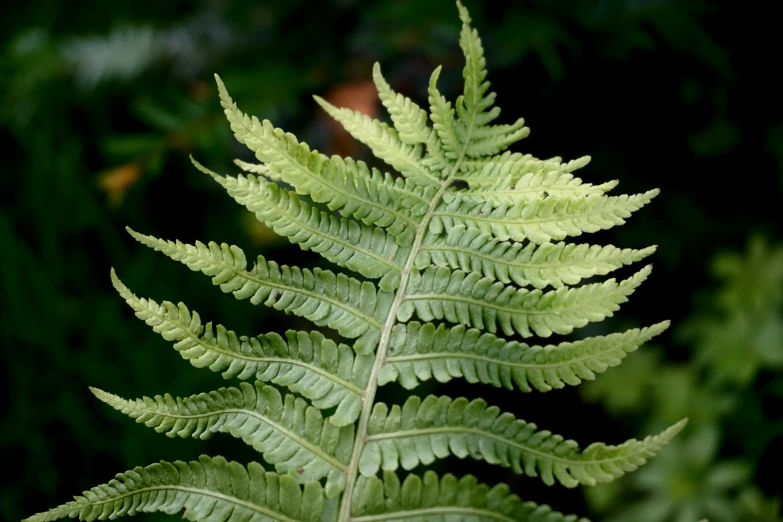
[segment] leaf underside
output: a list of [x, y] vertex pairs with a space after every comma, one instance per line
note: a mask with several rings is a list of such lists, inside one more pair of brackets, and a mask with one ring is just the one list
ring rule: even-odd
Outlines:
[[588, 522], [515, 497], [506, 485], [486, 486], [473, 477], [433, 473], [397, 475], [444, 458], [471, 458], [565, 487], [609, 482], [645, 464], [685, 426], [685, 419], [656, 435], [615, 445], [594, 443], [584, 447], [477, 399], [428, 396], [390, 405], [375, 400], [378, 387], [395, 381], [410, 390], [425, 381], [462, 379], [519, 392], [549, 391], [595, 379], [668, 327], [668, 321], [623, 332], [550, 344], [534, 344], [534, 339], [562, 335], [612, 316], [651, 274], [651, 264], [621, 278], [597, 279], [652, 255], [655, 245], [639, 250], [572, 242], [571, 238], [621, 225], [659, 193], [658, 189], [635, 195], [607, 195], [619, 182], [589, 183], [574, 174], [591, 159], [538, 158], [507, 149], [530, 133], [522, 118], [503, 124], [487, 76], [484, 49], [466, 9], [456, 1], [462, 25], [459, 43], [465, 57], [463, 94], [451, 102], [438, 91], [439, 66], [430, 77], [425, 108], [394, 90], [376, 63], [372, 75], [392, 125], [316, 97], [317, 103], [386, 165], [387, 172], [352, 159], [324, 155], [273, 124], [242, 112], [216, 76], [220, 102], [236, 139], [248, 147], [259, 163], [235, 161], [242, 173], [224, 176], [192, 162], [260, 221], [302, 249], [319, 253], [334, 269], [288, 267], [259, 255], [251, 260], [240, 247], [223, 243], [170, 241], [128, 230], [137, 241], [206, 276], [226, 294], [307, 319], [322, 329], [245, 336], [208, 321], [184, 304], [137, 297], [111, 270], [113, 286], [136, 314], [191, 364], [240, 381], [238, 385], [178, 399], [166, 394], [129, 401], [93, 387], [93, 393], [113, 408], [170, 437], [208, 438], [217, 433], [230, 434], [256, 449], [273, 473], [254, 461], [246, 466], [219, 457], [138, 467], [26, 522], [47, 522], [66, 517], [94, 520], [158, 511], [195, 521], [224, 522], [465, 521]]

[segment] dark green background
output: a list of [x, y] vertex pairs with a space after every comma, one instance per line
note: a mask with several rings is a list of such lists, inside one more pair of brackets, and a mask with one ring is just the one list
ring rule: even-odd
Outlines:
[[[377, 60], [394, 88], [424, 104], [430, 70], [443, 63], [440, 87], [452, 99], [459, 93], [462, 67], [456, 10], [450, 0], [321, 1], [235, 2], [29, 2], [5, 7], [0, 26], [0, 132], [3, 174], [0, 178], [0, 338], [3, 346], [0, 517], [12, 521], [56, 505], [130, 467], [166, 459], [192, 459], [205, 452], [246, 461], [257, 457], [228, 436], [205, 441], [171, 440], [126, 419], [91, 397], [87, 385], [128, 397], [165, 393], [188, 395], [224, 385], [221, 376], [193, 368], [131, 313], [109, 285], [110, 266], [138, 296], [185, 302], [203, 316], [244, 334], [309, 328], [305, 322], [222, 295], [205, 277], [133, 243], [124, 226], [167, 239], [224, 241], [279, 261], [311, 267], [324, 262], [253, 224], [252, 218], [188, 163], [188, 153], [219, 172], [233, 172], [231, 158], [251, 158], [232, 138], [219, 106], [211, 74], [220, 73], [242, 110], [270, 120], [328, 154], [349, 150], [309, 95], [360, 92]], [[466, 2], [485, 44], [490, 77], [506, 122], [524, 115], [533, 134], [514, 148], [538, 157], [591, 155], [594, 161], [577, 175], [594, 184], [618, 178], [622, 194], [661, 188], [663, 193], [622, 227], [583, 238], [587, 241], [634, 247], [659, 244], [653, 275], [614, 319], [586, 328], [583, 336], [672, 319], [674, 328], [589, 386], [528, 396], [454, 381], [437, 392], [481, 396], [527, 420], [585, 444], [599, 439], [612, 444], [655, 431], [687, 414], [693, 422], [663, 456], [615, 485], [573, 492], [471, 461], [447, 460], [444, 467], [456, 473], [472, 472], [490, 483], [505, 479], [521, 497], [602, 520], [695, 522], [708, 515], [714, 520], [779, 521], [779, 463], [783, 461], [783, 246], [783, 114], [779, 24], [773, 5], [660, 0], [512, 1]], [[389, 401], [402, 401], [401, 390], [391, 387], [383, 392]], [[111, 196], [104, 187], [107, 178], [121, 185]], [[365, 148], [352, 151], [368, 160]]]

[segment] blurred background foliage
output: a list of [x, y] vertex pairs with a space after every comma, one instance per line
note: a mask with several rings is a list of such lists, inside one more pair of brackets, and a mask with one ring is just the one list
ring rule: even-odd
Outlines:
[[[2, 345], [2, 424], [0, 450], [6, 467], [0, 497], [0, 517], [12, 521], [53, 506], [123, 470], [162, 459], [190, 459], [207, 452], [247, 461], [255, 456], [230, 439], [171, 441], [97, 404], [86, 388], [90, 384], [127, 397], [164, 393], [187, 395], [223, 385], [221, 377], [192, 368], [132, 314], [108, 283], [110, 266], [140, 297], [185, 302], [204, 316], [246, 335], [308, 326], [304, 321], [237, 302], [212, 288], [209, 280], [132, 243], [123, 226], [165, 238], [226, 241], [281, 261], [313, 266], [324, 262], [276, 237], [189, 165], [188, 153], [217, 171], [233, 172], [232, 158], [251, 159], [233, 140], [220, 110], [211, 74], [219, 72], [244, 111], [271, 120], [322, 151], [368, 159], [368, 153], [324, 117], [309, 95], [323, 94], [334, 103], [382, 117], [370, 79], [372, 62], [379, 60], [393, 88], [424, 103], [430, 70], [442, 63], [441, 89], [453, 98], [460, 92], [461, 68], [456, 11], [451, 0], [117, 1], [113, 2], [38, 0], [6, 6], [0, 24], [0, 127], [4, 174], [0, 179], [0, 334]], [[594, 161], [578, 175], [595, 184], [619, 177], [623, 193], [662, 187], [662, 194], [624, 226], [583, 240], [632, 247], [659, 244], [653, 276], [614, 319], [584, 329], [590, 335], [672, 319], [674, 328], [593, 382], [582, 387], [520, 397], [487, 387], [478, 390], [488, 401], [584, 444], [597, 440], [613, 443], [647, 434], [688, 415], [688, 430], [642, 470], [608, 486], [565, 491], [472, 462], [446, 463], [489, 482], [508, 481], [522, 497], [612, 522], [781, 521], [780, 464], [783, 460], [783, 168], [783, 80], [773, 72], [781, 42], [772, 2], [753, 6], [692, 0], [466, 0], [486, 45], [490, 76], [507, 120], [523, 114], [534, 133], [515, 148], [539, 157], [592, 155]], [[464, 393], [456, 381], [438, 390]], [[400, 389], [383, 390], [391, 400], [399, 400]]]

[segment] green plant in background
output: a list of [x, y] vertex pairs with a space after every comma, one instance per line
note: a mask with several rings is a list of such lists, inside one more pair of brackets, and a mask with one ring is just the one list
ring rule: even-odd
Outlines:
[[[323, 156], [279, 129], [241, 113], [218, 78], [221, 102], [237, 139], [253, 150], [261, 165], [238, 162], [249, 174], [223, 178], [194, 162], [279, 235], [377, 283], [326, 270], [282, 266], [261, 256], [249, 271], [245, 254], [236, 246], [165, 241], [130, 231], [138, 241], [208, 275], [226, 293], [308, 319], [353, 341], [352, 347], [315, 332], [270, 333], [249, 339], [207, 322], [183, 305], [138, 298], [112, 273], [114, 285], [139, 316], [193, 364], [250, 382], [187, 398], [160, 396], [129, 401], [94, 388], [95, 395], [115, 408], [169, 436], [205, 438], [226, 431], [258, 450], [277, 471], [204, 456], [196, 462], [167, 462], [134, 469], [64, 505], [28, 519], [33, 522], [76, 516], [90, 520], [147, 511], [180, 512], [190, 520], [386, 520], [390, 519], [575, 520], [514, 496], [504, 484], [488, 488], [470, 476], [397, 474], [451, 455], [482, 460], [568, 487], [610, 482], [643, 464], [684, 427], [681, 420], [657, 435], [611, 447], [597, 442], [585, 448], [476, 399], [410, 396], [401, 406], [375, 401], [378, 387], [397, 380], [407, 389], [433, 378], [443, 383], [455, 378], [523, 391], [546, 391], [594, 378], [668, 326], [668, 322], [615, 334], [540, 347], [501, 339], [494, 334], [549, 337], [610, 317], [651, 272], [649, 265], [626, 280], [579, 284], [583, 279], [605, 274], [649, 256], [655, 248], [638, 250], [561, 243], [566, 237], [611, 228], [652, 199], [657, 191], [631, 196], [606, 196], [617, 182], [591, 186], [571, 174], [588, 160], [563, 161], [503, 152], [529, 132], [521, 119], [511, 125], [489, 125], [500, 115], [486, 77], [482, 45], [465, 9], [458, 4], [463, 25], [460, 43], [466, 57], [464, 93], [452, 107], [436, 88], [440, 68], [433, 73], [429, 88], [431, 128], [425, 111], [389, 87], [376, 65], [374, 79], [395, 127], [317, 99], [327, 112], [403, 177], [395, 177], [348, 158]], [[300, 396], [279, 392], [279, 385]]]
[[[712, 522], [778, 522], [782, 520], [780, 499], [767, 499], [751, 481], [772, 441], [783, 435], [783, 422], [775, 411], [764, 411], [763, 398], [783, 395], [783, 246], [770, 247], [762, 237], [751, 238], [745, 254], [721, 253], [713, 261], [713, 272], [722, 284], [719, 290], [705, 293], [696, 313], [677, 329], [677, 334], [694, 352], [688, 366], [661, 362], [647, 353], [631, 362], [639, 371], [611, 374], [582, 388], [589, 399], [602, 401], [611, 412], [627, 414], [636, 412], [648, 419], [647, 428], [653, 428], [681, 415], [689, 415], [693, 428], [688, 437], [675, 440], [667, 452], [624, 484], [591, 489], [587, 498], [613, 522], [687, 522], [707, 515]], [[721, 447], [729, 444], [741, 447], [742, 459], [726, 456]], [[619, 498], [635, 499], [634, 505], [625, 505]], [[754, 386], [761, 388], [762, 393], [748, 393]], [[730, 426], [742, 426], [738, 431]]]

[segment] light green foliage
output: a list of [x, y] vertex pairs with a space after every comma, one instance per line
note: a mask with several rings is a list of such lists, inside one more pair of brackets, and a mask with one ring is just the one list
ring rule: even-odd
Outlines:
[[355, 490], [354, 511], [356, 521], [369, 520], [377, 521], [394, 520], [449, 522], [467, 521], [474, 522], [514, 521], [531, 522], [588, 522], [583, 518], [554, 512], [547, 506], [539, 506], [532, 502], [522, 502], [514, 495], [510, 494], [508, 486], [500, 484], [491, 488], [478, 482], [475, 477], [468, 475], [459, 479], [450, 473], [440, 478], [432, 471], [425, 472], [422, 477], [410, 474], [401, 482], [396, 474], [388, 471], [383, 473], [383, 479], [376, 477], [360, 477]]
[[612, 314], [647, 277], [652, 269], [649, 265], [632, 277], [618, 284], [614, 279], [577, 288], [562, 288], [544, 293], [540, 289], [531, 290], [514, 288], [481, 276], [478, 272], [451, 271], [446, 268], [429, 267], [419, 274], [413, 274], [410, 279], [406, 301], [398, 308], [397, 319], [405, 323], [415, 312], [421, 320], [445, 319], [450, 322], [465, 324], [494, 333], [499, 329], [507, 335], [519, 334], [523, 337], [539, 336], [548, 337], [554, 333], [567, 334], [591, 321], [599, 321]]
[[353, 220], [341, 219], [327, 213], [300, 199], [296, 193], [280, 188], [276, 184], [254, 176], [220, 177], [194, 161], [197, 168], [213, 176], [237, 202], [244, 204], [255, 213], [257, 218], [294, 243], [300, 244], [303, 249], [312, 249], [334, 263], [357, 272], [369, 278], [384, 278], [379, 285], [385, 290], [393, 290], [403, 269], [399, 260], [408, 258], [410, 247], [400, 247], [394, 237], [381, 228], [374, 228]]
[[195, 167], [215, 179], [234, 199], [284, 238], [363, 278], [329, 270], [289, 267], [258, 256], [251, 265], [240, 247], [212, 242], [189, 245], [129, 231], [139, 242], [207, 275], [225, 293], [308, 319], [354, 344], [343, 344], [315, 331], [245, 337], [202, 320], [185, 305], [138, 298], [112, 273], [114, 286], [137, 315], [193, 365], [243, 380], [238, 386], [180, 399], [167, 395], [128, 400], [94, 388], [94, 394], [114, 408], [168, 436], [206, 438], [223, 431], [251, 445], [279, 474], [203, 456], [199, 463], [163, 463], [125, 473], [68, 504], [27, 519], [38, 522], [76, 515], [90, 519], [159, 510], [209, 522], [399, 520], [572, 522], [578, 519], [519, 499], [504, 485], [484, 486], [471, 476], [411, 474], [401, 482], [395, 469], [413, 469], [450, 456], [479, 459], [543, 481], [568, 487], [609, 482], [647, 462], [684, 427], [682, 420], [657, 435], [616, 445], [593, 443], [584, 447], [477, 399], [428, 396], [389, 406], [375, 400], [378, 387], [397, 380], [407, 389], [433, 378], [443, 383], [454, 378], [521, 391], [547, 391], [592, 380], [669, 326], [667, 322], [625, 332], [541, 346], [495, 336], [551, 337], [612, 316], [651, 273], [651, 265], [618, 282], [615, 278], [579, 285], [586, 278], [601, 276], [649, 256], [655, 247], [638, 250], [559, 242], [566, 238], [617, 226], [657, 194], [606, 196], [617, 181], [594, 186], [571, 174], [588, 163], [587, 157], [564, 163], [559, 157], [546, 160], [504, 151], [530, 132], [521, 118], [511, 124], [492, 124], [501, 114], [487, 80], [483, 47], [464, 7], [457, 3], [463, 25], [459, 43], [466, 56], [464, 92], [453, 105], [436, 89], [440, 67], [433, 73], [428, 92], [429, 112], [392, 89], [376, 64], [372, 74], [393, 126], [316, 98], [317, 103], [399, 174], [383, 173], [351, 159], [323, 155], [272, 124], [242, 113], [218, 78], [221, 103], [236, 138], [253, 152], [261, 164], [236, 162], [245, 174], [221, 176], [194, 161]]
[[383, 403], [377, 403], [373, 409], [368, 428], [368, 441], [358, 466], [364, 476], [374, 476], [379, 468], [395, 471], [399, 464], [406, 470], [452, 455], [462, 458], [469, 457], [512, 468], [515, 473], [539, 477], [548, 485], [559, 482], [567, 487], [574, 487], [580, 484], [594, 485], [600, 482], [608, 482], [641, 465], [681, 430], [684, 420], [657, 436], [651, 436], [642, 441], [630, 440], [620, 446], [607, 446], [597, 442], [581, 452], [576, 442], [544, 430], [537, 430], [536, 425], [516, 419], [509, 412], [501, 413], [497, 407], [489, 407], [481, 398], [470, 401], [464, 398], [435, 397], [431, 395], [423, 400], [416, 396], [410, 397], [402, 406], [394, 405], [390, 409]]
[[601, 194], [594, 194], [584, 197], [543, 196], [513, 204], [503, 203], [496, 207], [490, 202], [476, 202], [469, 198], [455, 198], [451, 203], [436, 211], [430, 224], [430, 231], [437, 233], [444, 228], [448, 229], [456, 225], [465, 225], [493, 235], [501, 240], [523, 241], [527, 239], [538, 244], [580, 235], [584, 232], [595, 232], [624, 224], [624, 219], [647, 203], [659, 193], [658, 189], [631, 196], [626, 195], [609, 197]]
[[581, 179], [574, 177], [571, 172], [586, 165], [590, 158], [586, 157], [564, 164], [557, 158], [546, 161], [539, 160], [529, 155], [505, 154], [502, 160], [484, 164], [481, 171], [473, 178], [473, 188], [470, 194], [472, 199], [479, 201], [487, 201], [496, 205], [511, 204], [533, 200], [544, 194], [568, 197], [606, 193], [618, 184], [617, 180], [598, 185], [583, 183]]
[[184, 509], [183, 517], [195, 522], [211, 517], [222, 520], [230, 519], [257, 522], [280, 521], [318, 522], [323, 501], [320, 483], [311, 482], [301, 488], [292, 476], [266, 472], [262, 466], [254, 462], [245, 467], [236, 462], [228, 462], [224, 458], [201, 456], [197, 462], [163, 462], [121, 473], [108, 483], [84, 492], [83, 496], [50, 511], [30, 518], [44, 522], [69, 517], [90, 521], [140, 513], [161, 511], [172, 515]]
[[343, 426], [353, 423], [358, 416], [361, 405], [361, 394], [368, 381], [373, 358], [368, 355], [356, 355], [348, 345], [335, 343], [318, 332], [305, 332], [287, 331], [284, 338], [275, 332], [251, 338], [239, 336], [219, 325], [214, 329], [211, 323], [203, 326], [198, 312], [191, 312], [182, 302], [177, 305], [166, 301], [160, 305], [151, 300], [136, 297], [112, 272], [112, 280], [119, 293], [135, 311], [136, 315], [169, 341], [177, 341], [174, 348], [197, 368], [207, 367], [213, 371], [223, 371], [224, 378], [253, 379], [283, 386], [309, 399], [312, 405], [320, 409], [336, 408], [330, 419], [334, 425]]
[[479, 382], [529, 392], [533, 390], [546, 391], [595, 379], [595, 374], [604, 372], [610, 367], [619, 365], [628, 353], [635, 351], [639, 346], [668, 327], [668, 321], [650, 327], [604, 336], [591, 337], [575, 342], [565, 342], [558, 345], [531, 346], [515, 341], [506, 341], [491, 334], [459, 326], [447, 328], [443, 325], [423, 324], [412, 322], [394, 327], [390, 347], [390, 353], [379, 375], [379, 385], [398, 380], [406, 388], [410, 389], [433, 377], [441, 383], [461, 377], [472, 383]]
[[305, 483], [328, 476], [326, 491], [339, 491], [345, 476], [343, 472], [350, 455], [350, 443], [353, 438], [353, 425], [338, 428], [324, 419], [317, 409], [308, 405], [306, 400], [290, 395], [282, 396], [277, 389], [257, 381], [255, 387], [243, 381], [240, 388], [226, 388], [185, 398], [173, 398], [168, 394], [129, 401], [97, 389], [91, 389], [97, 397], [119, 411], [170, 437], [210, 438], [215, 432], [225, 432], [241, 439], [263, 454], [264, 460], [274, 466], [279, 473], [293, 470], [299, 482]]
[[355, 347], [358, 353], [367, 353], [372, 350], [371, 342], [377, 342], [384, 317], [388, 314], [393, 297], [389, 292], [378, 292], [371, 283], [317, 268], [311, 270], [279, 265], [260, 256], [252, 268], [247, 271], [247, 260], [244, 253], [239, 247], [211, 242], [207, 245], [198, 242], [194, 245], [162, 240], [130, 231], [133, 236], [144, 244], [164, 253], [195, 271], [200, 271], [212, 277], [213, 283], [220, 286], [222, 292], [231, 293], [238, 299], [248, 299], [254, 304], [262, 304], [309, 319], [319, 326], [329, 326], [346, 338], [360, 338]]
[[456, 225], [445, 235], [425, 236], [424, 245], [417, 256], [416, 265], [422, 268], [432, 265], [443, 266], [468, 272], [477, 272], [491, 279], [506, 283], [514, 282], [521, 287], [530, 286], [541, 288], [549, 286], [560, 288], [566, 284], [575, 286], [582, 279], [597, 275], [604, 275], [624, 265], [638, 261], [654, 252], [655, 246], [640, 250], [620, 249], [610, 245], [606, 246], [566, 243], [548, 243], [541, 244], [501, 241], [495, 237], [476, 228], [468, 228], [463, 225]]

